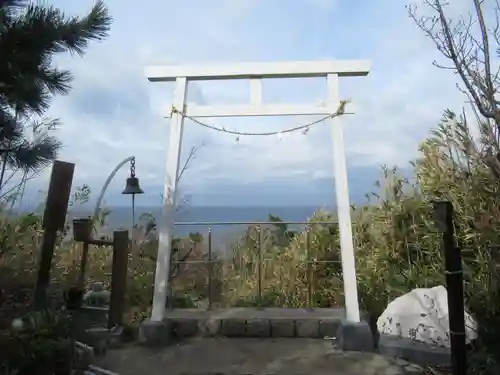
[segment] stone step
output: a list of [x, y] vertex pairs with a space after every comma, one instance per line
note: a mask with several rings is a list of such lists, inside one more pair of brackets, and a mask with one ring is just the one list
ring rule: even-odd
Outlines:
[[165, 322], [171, 328], [173, 335], [179, 338], [184, 338], [196, 336], [252, 337], [267, 337], [282, 338], [289, 337], [312, 338], [320, 338], [336, 336], [338, 328], [345, 315], [344, 311], [339, 309], [308, 309], [238, 308], [234, 309], [209, 310], [181, 309], [168, 310]]

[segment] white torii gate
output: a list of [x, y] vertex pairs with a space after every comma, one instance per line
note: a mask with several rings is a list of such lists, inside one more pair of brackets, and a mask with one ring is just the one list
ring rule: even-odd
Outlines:
[[[363, 60], [334, 60], [322, 61], [239, 63], [228, 65], [178, 66], [151, 66], [144, 69], [149, 82], [176, 82], [173, 106], [184, 114], [173, 112], [170, 121], [170, 138], [166, 162], [166, 175], [164, 189], [164, 202], [159, 233], [159, 244], [157, 260], [151, 321], [160, 322], [164, 319], [169, 277], [171, 245], [173, 233], [176, 191], [180, 160], [184, 118], [183, 114], [194, 118], [209, 117], [318, 115], [327, 115], [337, 113], [340, 104], [339, 91], [339, 77], [366, 76], [370, 72], [371, 62]], [[360, 315], [357, 288], [347, 172], [343, 132], [339, 117], [330, 118], [333, 138], [333, 160], [335, 177], [336, 199], [340, 239], [346, 314], [346, 320], [353, 322], [360, 322]], [[326, 77], [327, 85], [327, 100], [325, 105], [262, 104], [262, 78], [295, 78], [297, 77]], [[186, 105], [188, 81], [225, 80], [230, 79], [250, 79], [251, 103], [247, 105], [199, 106]]]

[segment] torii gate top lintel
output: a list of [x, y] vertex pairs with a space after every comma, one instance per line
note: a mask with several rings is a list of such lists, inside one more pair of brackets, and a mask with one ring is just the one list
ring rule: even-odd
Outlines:
[[189, 81], [202, 80], [249, 79], [256, 78], [287, 78], [310, 77], [324, 77], [330, 74], [336, 74], [340, 77], [347, 77], [364, 76], [368, 75], [371, 67], [371, 61], [367, 60], [327, 60], [323, 61], [305, 61], [283, 62], [264, 62], [203, 65], [182, 65], [150, 66], [145, 68], [145, 74], [150, 82], [169, 82], [174, 81], [179, 77], [186, 77]]
[[[326, 115], [332, 114], [337, 110], [338, 98], [330, 101], [329, 105], [324, 105], [270, 104], [262, 104], [262, 79], [271, 78], [306, 78], [335, 76], [330, 79], [332, 83], [341, 77], [367, 76], [372, 66], [370, 60], [328, 60], [323, 61], [264, 62], [181, 66], [151, 66], [145, 68], [145, 74], [150, 82], [170, 82], [177, 81], [184, 85], [191, 81], [235, 80], [244, 79], [250, 80], [251, 85], [250, 104], [241, 105], [203, 106], [191, 104], [184, 109], [184, 99], [174, 104], [185, 111], [185, 115], [198, 118], [209, 117], [264, 116]], [[337, 96], [336, 90], [333, 86], [330, 90], [333, 96]], [[183, 87], [177, 92], [185, 92], [187, 87]], [[170, 117], [170, 112], [164, 115]]]

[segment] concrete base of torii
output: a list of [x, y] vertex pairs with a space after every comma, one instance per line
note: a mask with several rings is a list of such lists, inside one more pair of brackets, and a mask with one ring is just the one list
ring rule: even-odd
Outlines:
[[211, 337], [215, 336], [230, 337], [291, 338], [336, 338], [336, 343], [340, 349], [348, 351], [361, 351], [370, 352], [374, 350], [372, 335], [369, 325], [365, 321], [354, 323], [345, 320], [345, 311], [341, 309], [324, 308], [312, 309], [266, 308], [232, 308], [213, 310], [185, 309], [166, 310], [166, 319], [162, 322], [146, 321], [141, 324], [139, 331], [139, 340], [144, 345], [152, 347], [168, 346], [174, 339], [194, 337]]

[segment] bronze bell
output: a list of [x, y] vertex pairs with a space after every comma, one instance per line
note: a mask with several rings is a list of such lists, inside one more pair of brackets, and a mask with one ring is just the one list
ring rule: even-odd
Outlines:
[[140, 188], [139, 183], [139, 181], [137, 177], [129, 177], [126, 182], [126, 186], [124, 190], [123, 189], [122, 194], [128, 195], [135, 194], [142, 194], [145, 192]]

